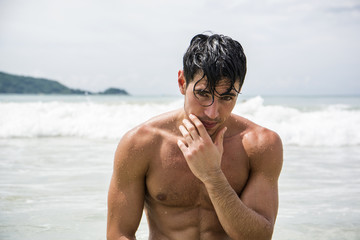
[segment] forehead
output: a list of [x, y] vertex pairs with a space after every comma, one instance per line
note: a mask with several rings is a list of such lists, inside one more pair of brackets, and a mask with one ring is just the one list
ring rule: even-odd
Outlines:
[[[232, 87], [230, 79], [224, 78], [217, 83], [215, 87], [215, 91], [220, 94], [227, 93], [237, 93], [235, 89], [239, 89], [240, 85], [240, 81], [236, 81], [233, 87]], [[192, 82], [195, 86], [193, 86], [194, 88], [194, 90], [210, 90], [209, 87], [208, 81], [205, 75], [204, 78], [201, 79], [202, 75], [196, 74]]]

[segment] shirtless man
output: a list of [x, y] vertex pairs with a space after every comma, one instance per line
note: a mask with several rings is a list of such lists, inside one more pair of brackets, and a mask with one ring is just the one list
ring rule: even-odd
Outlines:
[[122, 137], [115, 154], [114, 169], [108, 196], [108, 215], [107, 240], [134, 239], [144, 207], [149, 225], [149, 239], [154, 240], [198, 240], [243, 239], [247, 240], [264, 239], [271, 239], [278, 208], [278, 179], [282, 166], [282, 142], [277, 134], [242, 117], [231, 113], [234, 107], [246, 74], [246, 59], [240, 44], [228, 37], [220, 35], [209, 36], [200, 34], [193, 38], [183, 60], [184, 64], [183, 69], [178, 72], [178, 83], [180, 91], [184, 96], [184, 107], [156, 117], [131, 130]]

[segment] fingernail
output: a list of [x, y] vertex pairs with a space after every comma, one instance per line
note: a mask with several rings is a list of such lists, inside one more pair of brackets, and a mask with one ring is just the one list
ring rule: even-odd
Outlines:
[[223, 134], [225, 134], [226, 130], [227, 132], [227, 127], [225, 127], [224, 130]]

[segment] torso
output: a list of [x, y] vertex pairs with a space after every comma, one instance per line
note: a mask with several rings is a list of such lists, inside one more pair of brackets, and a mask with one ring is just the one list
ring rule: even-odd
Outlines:
[[[216, 214], [203, 183], [195, 177], [189, 168], [181, 152], [176, 143], [179, 138], [181, 138], [180, 133], [174, 125], [175, 121], [169, 121], [172, 115], [170, 114], [162, 120], [156, 119], [155, 124], [149, 123], [153, 133], [157, 135], [149, 146], [152, 154], [149, 157], [149, 163], [146, 180], [145, 208], [150, 229], [150, 234], [149, 239], [205, 239], [209, 240], [214, 239], [229, 239], [218, 221]], [[224, 138], [224, 152], [221, 165], [222, 169], [230, 184], [235, 191], [239, 196], [244, 188], [248, 179], [250, 171], [249, 159], [243, 145], [243, 137], [247, 130], [246, 124], [242, 124], [237, 119], [239, 131], [235, 131], [235, 134]]]

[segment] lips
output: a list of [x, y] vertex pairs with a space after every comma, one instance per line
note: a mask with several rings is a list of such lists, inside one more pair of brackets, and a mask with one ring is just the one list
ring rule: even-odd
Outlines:
[[217, 124], [217, 122], [202, 121], [201, 121], [206, 129], [210, 129], [216, 126]]

